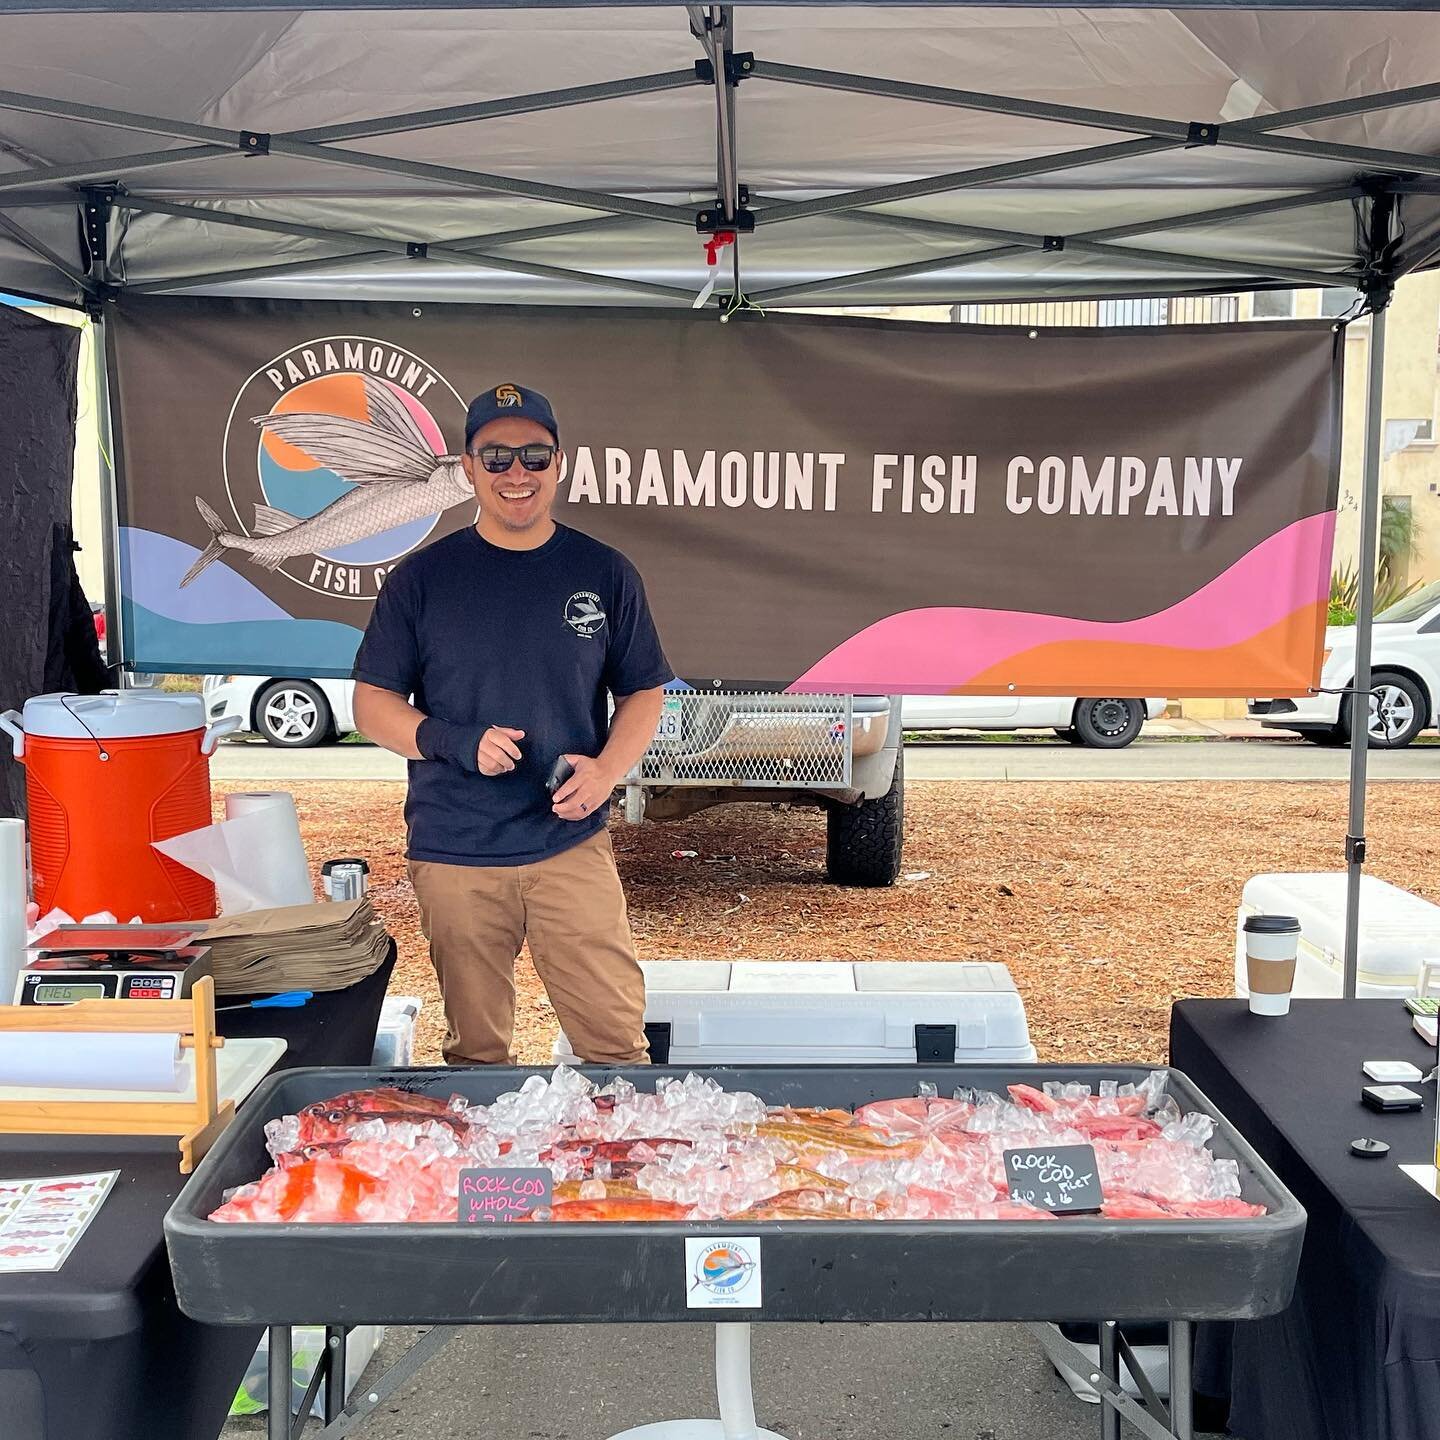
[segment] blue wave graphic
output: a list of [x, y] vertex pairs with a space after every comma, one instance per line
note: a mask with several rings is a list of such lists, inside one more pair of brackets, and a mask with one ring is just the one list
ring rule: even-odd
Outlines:
[[201, 553], [193, 547], [170, 536], [134, 527], [120, 528], [121, 593], [155, 614], [178, 620], [203, 623], [224, 620], [288, 620], [287, 612], [222, 560], [209, 566], [192, 584], [181, 591], [179, 581]]
[[127, 655], [141, 669], [178, 673], [220, 673], [234, 670], [250, 673], [295, 673], [325, 677], [348, 677], [363, 631], [340, 622], [292, 618], [195, 623], [160, 615], [131, 599], [123, 606]]

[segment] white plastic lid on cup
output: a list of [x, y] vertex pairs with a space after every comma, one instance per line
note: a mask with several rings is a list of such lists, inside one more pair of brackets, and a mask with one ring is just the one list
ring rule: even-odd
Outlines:
[[54, 693], [36, 696], [24, 702], [22, 724], [27, 736], [84, 740], [133, 738], [201, 731], [206, 728], [204, 699], [200, 694], [121, 691], [106, 691], [96, 695]]

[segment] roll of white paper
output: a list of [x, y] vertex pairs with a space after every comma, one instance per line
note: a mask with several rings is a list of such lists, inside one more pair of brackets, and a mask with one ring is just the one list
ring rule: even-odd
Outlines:
[[19, 973], [23, 966], [27, 931], [26, 920], [27, 895], [24, 823], [18, 819], [0, 819], [0, 1006], [14, 1003]]
[[0, 1085], [69, 1089], [132, 1091], [180, 1091], [185, 1077], [181, 1065], [180, 1037], [177, 1033], [139, 1034], [17, 1031], [0, 1034]]
[[154, 844], [163, 853], [214, 882], [221, 911], [228, 916], [256, 909], [315, 903], [293, 797], [287, 792], [233, 794], [226, 798], [226, 821]]
[[268, 896], [267, 906], [281, 906], [314, 903], [315, 897], [300, 831], [294, 799], [289, 792], [253, 792], [228, 795], [225, 800], [226, 825], [232, 830], [231, 853], [238, 859], [237, 877], [248, 890]]

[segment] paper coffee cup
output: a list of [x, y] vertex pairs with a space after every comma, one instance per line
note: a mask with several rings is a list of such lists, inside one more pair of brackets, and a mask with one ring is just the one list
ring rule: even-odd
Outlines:
[[1287, 1014], [1290, 1006], [1301, 927], [1297, 918], [1289, 916], [1254, 915], [1244, 921], [1250, 1008], [1252, 1013], [1275, 1016]]

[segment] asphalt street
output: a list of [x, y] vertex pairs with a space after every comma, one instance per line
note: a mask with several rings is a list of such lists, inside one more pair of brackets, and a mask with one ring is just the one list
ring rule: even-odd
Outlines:
[[[1075, 1398], [1026, 1329], [1017, 1325], [775, 1325], [752, 1328], [752, 1376], [758, 1423], [791, 1440], [1099, 1440], [1099, 1408]], [[367, 1440], [606, 1440], [633, 1426], [669, 1420], [715, 1417], [712, 1331], [707, 1324], [641, 1326], [495, 1326], [467, 1329], [355, 1432]], [[416, 1332], [392, 1330], [364, 1379], [367, 1384], [405, 1349]], [[231, 1423], [222, 1440], [257, 1440], [265, 1431], [259, 1418]]]
[[[937, 780], [1086, 781], [1183, 781], [1346, 780], [1350, 769], [1348, 750], [1318, 747], [1297, 739], [1241, 740], [1142, 737], [1124, 750], [1106, 751], [1068, 745], [1057, 740], [968, 740], [947, 744], [922, 744], [907, 746], [907, 782]], [[365, 743], [330, 744], [306, 750], [278, 749], [257, 740], [222, 743], [212, 760], [212, 778], [239, 782], [405, 780], [405, 761], [379, 748]], [[1440, 745], [1418, 744], [1402, 751], [1372, 751], [1369, 756], [1370, 778], [1375, 781], [1440, 781]]]

